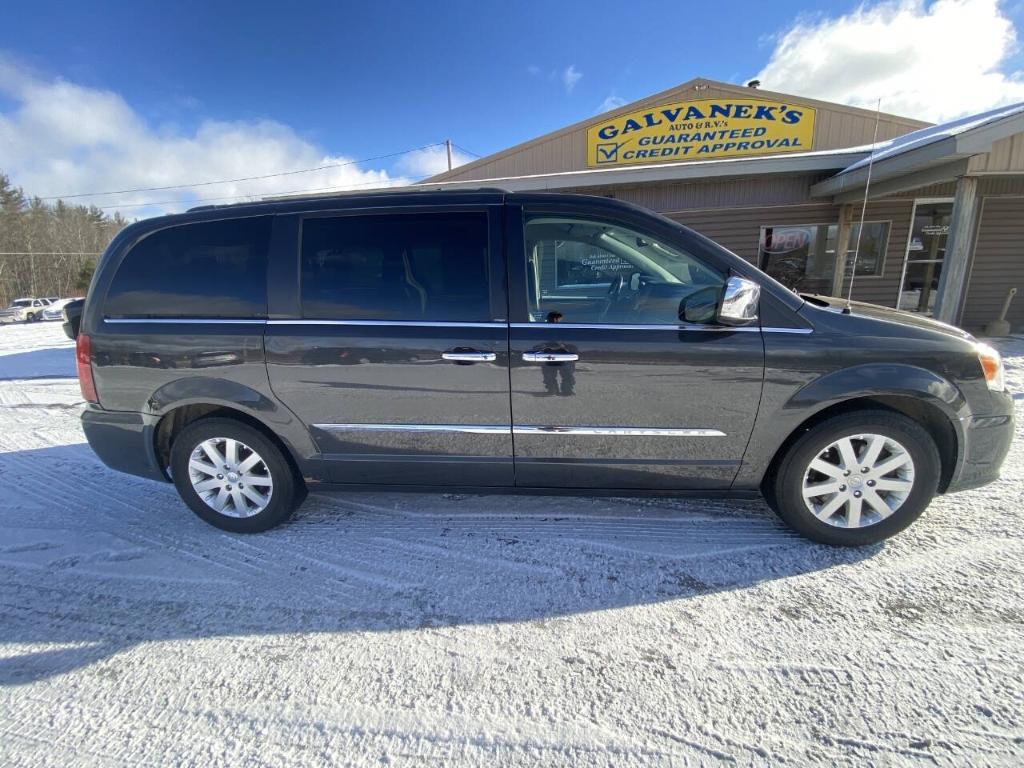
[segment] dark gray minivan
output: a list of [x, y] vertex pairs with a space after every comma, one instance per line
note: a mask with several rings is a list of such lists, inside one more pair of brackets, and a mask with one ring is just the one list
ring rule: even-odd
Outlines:
[[748, 496], [762, 494], [788, 524], [816, 541], [852, 545], [879, 541], [910, 525], [936, 494], [969, 489], [996, 479], [1013, 434], [1012, 407], [998, 353], [955, 328], [881, 307], [793, 293], [740, 258], [685, 227], [638, 207], [605, 198], [483, 190], [436, 192], [414, 190], [209, 207], [139, 222], [120, 233], [102, 257], [87, 298], [77, 350], [87, 440], [105, 463], [121, 471], [174, 483], [189, 507], [213, 525], [236, 532], [262, 531], [288, 518], [308, 490], [391, 489]]

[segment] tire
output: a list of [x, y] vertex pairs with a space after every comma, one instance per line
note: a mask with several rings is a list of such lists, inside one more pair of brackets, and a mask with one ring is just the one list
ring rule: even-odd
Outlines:
[[[217, 417], [198, 420], [185, 427], [172, 443], [170, 456], [171, 475], [179, 494], [196, 515], [215, 527], [237, 533], [253, 533], [268, 530], [287, 520], [306, 496], [306, 488], [276, 444], [255, 428], [234, 419]], [[226, 462], [215, 467], [210, 455], [203, 448], [205, 441], [214, 441], [214, 445], [206, 444]], [[220, 469], [217, 475], [190, 466], [191, 458], [196, 458], [202, 467]], [[226, 441], [235, 441], [236, 460], [231, 462], [230, 449]], [[244, 466], [254, 453], [259, 461], [249, 470]], [[260, 497], [269, 498], [261, 508], [254, 499]], [[213, 486], [201, 496], [202, 483]], [[233, 490], [226, 494], [230, 499], [221, 496], [221, 488]], [[218, 502], [224, 498], [223, 511], [217, 511]], [[251, 480], [247, 490], [244, 485]]]
[[[930, 434], [916, 422], [894, 411], [871, 409], [837, 415], [814, 426], [796, 440], [781, 459], [773, 476], [766, 479], [765, 490], [771, 508], [791, 527], [809, 539], [834, 546], [860, 546], [880, 542], [903, 530], [919, 517], [937, 492], [941, 466], [938, 450]], [[847, 475], [841, 453], [844, 448], [858, 459]], [[875, 438], [879, 438], [884, 446], [875, 461], [871, 463], [870, 448], [876, 445]], [[828, 493], [805, 500], [805, 485], [808, 490], [828, 489]], [[901, 458], [904, 462], [893, 471], [885, 472], [886, 467], [899, 464]], [[872, 464], [867, 474], [862, 472], [865, 461]], [[848, 527], [851, 519], [858, 521], [858, 527]], [[839, 502], [838, 510], [829, 512]]]

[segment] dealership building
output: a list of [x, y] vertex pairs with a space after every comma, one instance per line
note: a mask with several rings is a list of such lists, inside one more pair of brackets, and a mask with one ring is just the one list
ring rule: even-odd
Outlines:
[[[998, 317], [1010, 288], [1024, 288], [1024, 104], [940, 124], [703, 79], [697, 79], [434, 176], [421, 185], [441, 188], [490, 186], [513, 190], [578, 192], [616, 198], [646, 206], [705, 234], [799, 291], [846, 296], [853, 278], [852, 298], [918, 312], [977, 331]], [[1024, 294], [1011, 301], [1007, 318], [1015, 329], [1024, 329]], [[861, 223], [866, 186], [867, 203]]]

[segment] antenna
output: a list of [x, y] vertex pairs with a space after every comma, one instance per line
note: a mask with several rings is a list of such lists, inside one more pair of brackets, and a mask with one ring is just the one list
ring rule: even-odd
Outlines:
[[855, 248], [848, 291], [846, 311], [851, 311], [852, 295], [856, 273], [856, 269], [863, 229], [872, 176], [873, 162], [877, 140], [880, 115], [880, 97], [876, 107], [876, 115], [873, 139], [870, 153], [862, 207]]

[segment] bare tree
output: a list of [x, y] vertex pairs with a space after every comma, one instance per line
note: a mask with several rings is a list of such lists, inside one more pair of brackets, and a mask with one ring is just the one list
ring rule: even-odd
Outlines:
[[69, 296], [84, 293], [98, 257], [117, 233], [130, 223], [119, 214], [109, 216], [94, 206], [69, 205], [62, 200], [49, 204], [37, 197], [29, 199], [21, 189], [13, 186], [7, 176], [0, 172], [0, 306], [5, 306], [17, 296]]

